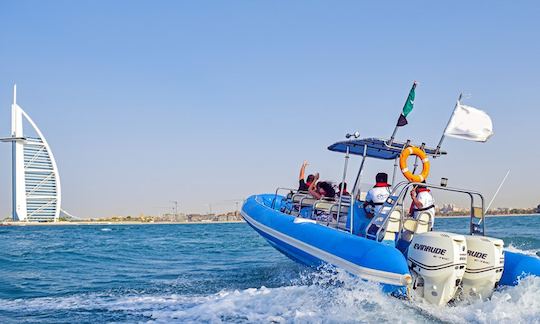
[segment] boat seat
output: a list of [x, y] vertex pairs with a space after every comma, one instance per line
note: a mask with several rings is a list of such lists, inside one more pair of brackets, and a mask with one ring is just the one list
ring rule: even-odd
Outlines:
[[[313, 205], [314, 209], [317, 209], [322, 211], [331, 212], [337, 214], [338, 209], [339, 205], [339, 201], [328, 199], [322, 198], [321, 200], [315, 201], [317, 202]], [[348, 212], [348, 210], [349, 204], [342, 202], [341, 205], [341, 209], [343, 213], [344, 211]]]
[[336, 203], [332, 201], [320, 200], [316, 202], [315, 202], [314, 206], [313, 204], [314, 209], [323, 211], [328, 212], [330, 212], [332, 208], [335, 204]]
[[[345, 215], [348, 213], [350, 205], [350, 202], [341, 201], [341, 212], [339, 212], [343, 215]], [[338, 213], [338, 208], [340, 207], [339, 200], [335, 200], [329, 210], [331, 213], [336, 214]]]
[[430, 231], [431, 217], [430, 213], [425, 212], [421, 212], [417, 219], [417, 224], [415, 234], [425, 233]]
[[304, 207], [311, 207], [318, 202], [318, 200], [310, 196], [305, 196], [300, 200], [299, 204], [301, 208]]
[[306, 199], [312, 199], [311, 195], [302, 192], [298, 192], [294, 194], [293, 194], [292, 198], [289, 204], [289, 209], [286, 213], [293, 215], [298, 215], [302, 207], [312, 206], [315, 201], [315, 200], [308, 202], [307, 200], [305, 206], [302, 202]]
[[428, 212], [424, 212], [419, 215], [417, 219], [412, 218], [408, 218], [404, 220], [403, 227], [401, 234], [401, 239], [402, 239], [408, 242], [412, 241], [414, 234], [426, 233], [430, 231], [431, 216]]
[[292, 196], [292, 202], [295, 203], [300, 203], [301, 200], [306, 197], [310, 197], [310, 195], [308, 194], [301, 193], [297, 193]]
[[394, 210], [390, 215], [387, 223], [386, 230], [388, 232], [397, 233], [400, 231], [401, 213], [399, 210]]
[[390, 215], [387, 222], [386, 227], [386, 228], [382, 241], [385, 244], [395, 246], [396, 239], [400, 231], [401, 213], [399, 210], [394, 210]]
[[416, 219], [412, 218], [406, 218], [403, 223], [403, 228], [401, 232], [400, 237], [403, 241], [411, 242], [416, 231], [417, 225], [418, 224]]
[[413, 233], [416, 231], [417, 221], [413, 218], [408, 218], [404, 221], [403, 228], [403, 229], [409, 231]]
[[316, 218], [318, 214], [323, 213], [329, 216], [324, 218], [328, 219], [326, 221], [327, 224], [331, 222], [337, 213], [337, 210], [338, 204], [335, 200], [326, 198], [322, 198], [314, 203], [312, 212], [311, 216], [312, 218]]

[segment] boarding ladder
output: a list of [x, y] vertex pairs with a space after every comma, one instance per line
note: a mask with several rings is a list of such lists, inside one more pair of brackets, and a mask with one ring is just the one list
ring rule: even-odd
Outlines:
[[366, 238], [371, 239], [377, 241], [382, 237], [381, 233], [386, 229], [386, 225], [391, 214], [394, 209], [398, 196], [390, 196], [384, 203], [381, 207], [379, 211], [375, 214], [373, 218], [366, 228]]

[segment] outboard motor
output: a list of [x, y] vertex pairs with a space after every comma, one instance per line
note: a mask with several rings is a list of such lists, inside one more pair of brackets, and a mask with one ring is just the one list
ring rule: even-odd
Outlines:
[[417, 294], [432, 304], [439, 305], [444, 305], [453, 299], [461, 284], [465, 269], [467, 257], [467, 250], [465, 236], [451, 233], [439, 232], [428, 232], [415, 235], [409, 247], [407, 256], [409, 268], [414, 280], [413, 288]]
[[467, 255], [467, 263], [464, 277], [463, 278], [463, 297], [466, 298], [475, 296], [484, 299], [490, 297], [493, 291], [497, 286], [502, 276], [504, 265], [504, 253], [503, 249], [504, 243], [502, 240], [483, 236], [466, 236], [466, 241], [468, 250]]

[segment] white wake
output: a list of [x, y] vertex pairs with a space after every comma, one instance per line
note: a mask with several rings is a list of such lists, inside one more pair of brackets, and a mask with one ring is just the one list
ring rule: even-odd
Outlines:
[[499, 289], [489, 301], [471, 303], [463, 302], [453, 306], [437, 307], [421, 303], [400, 300], [383, 294], [376, 284], [364, 282], [354, 278], [341, 271], [333, 272], [323, 271], [305, 275], [291, 286], [272, 288], [263, 287], [241, 290], [225, 290], [218, 293], [198, 296], [174, 294], [141, 295], [95, 294], [0, 301], [0, 311], [12, 311], [25, 314], [60, 311], [92, 311], [121, 313], [127, 316], [139, 316], [152, 323], [193, 323], [197, 322], [216, 323], [230, 322], [241, 323], [266, 322], [281, 323], [349, 323], [357, 322], [366, 323], [414, 323], [437, 322], [468, 323], [523, 323], [540, 322], [540, 300], [537, 295], [540, 290], [540, 277], [532, 277], [522, 280], [518, 286]]

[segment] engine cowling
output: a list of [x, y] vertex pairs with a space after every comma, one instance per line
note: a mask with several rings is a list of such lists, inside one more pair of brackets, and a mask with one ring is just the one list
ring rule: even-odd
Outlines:
[[428, 232], [415, 235], [408, 249], [407, 257], [410, 270], [414, 280], [413, 288], [418, 295], [422, 297], [431, 304], [440, 305], [444, 305], [454, 298], [461, 284], [465, 271], [467, 256], [467, 249], [465, 237], [457, 234], [442, 232]]
[[465, 273], [463, 279], [463, 298], [475, 297], [484, 299], [489, 298], [500, 280], [503, 272], [504, 264], [504, 252], [503, 250], [504, 242], [500, 239], [481, 236], [466, 236], [467, 250], [467, 263]]

